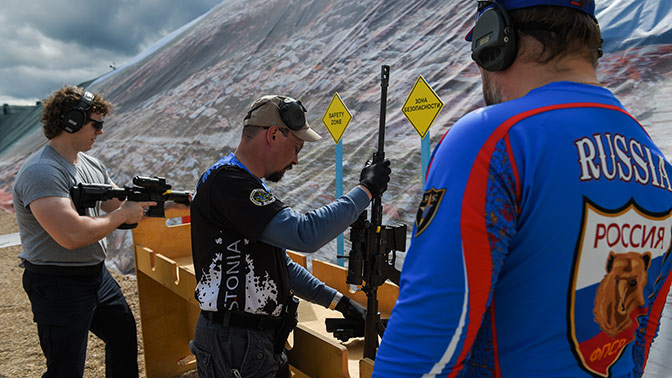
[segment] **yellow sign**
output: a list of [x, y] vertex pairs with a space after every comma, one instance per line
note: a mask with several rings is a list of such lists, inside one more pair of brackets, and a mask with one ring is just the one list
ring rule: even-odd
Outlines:
[[421, 75], [420, 75], [404, 104], [402, 108], [403, 113], [421, 137], [423, 139], [442, 108], [444, 104], [438, 96]]
[[338, 93], [335, 93], [322, 119], [322, 121], [336, 143], [338, 144], [343, 135], [347, 126], [352, 118], [351, 114], [343, 102]]

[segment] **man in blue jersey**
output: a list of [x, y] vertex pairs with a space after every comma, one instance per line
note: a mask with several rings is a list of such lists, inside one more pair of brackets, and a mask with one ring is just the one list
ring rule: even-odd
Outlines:
[[672, 226], [672, 168], [641, 125], [628, 113], [610, 91], [598, 84], [595, 71], [602, 42], [592, 0], [502, 0], [478, 2], [478, 20], [468, 39], [472, 41], [472, 56], [481, 70], [486, 107], [467, 114], [452, 127], [434, 151], [409, 250], [401, 274], [400, 293], [376, 358], [373, 377], [641, 377], [670, 285]]
[[242, 137], [237, 149], [214, 164], [201, 177], [197, 185], [191, 208], [192, 249], [197, 283], [195, 294], [201, 309], [194, 339], [190, 346], [197, 359], [199, 377], [289, 377], [289, 372], [284, 347], [287, 336], [296, 323], [296, 296], [341, 312], [348, 319], [364, 322], [365, 311], [362, 307], [318, 280], [287, 256], [285, 249], [308, 252], [314, 252], [346, 229], [368, 205], [373, 195], [380, 195], [386, 190], [390, 172], [389, 160], [365, 167], [361, 172], [359, 185], [344, 196], [325, 206], [304, 214], [296, 213], [273, 194], [263, 179], [276, 182], [298, 162], [298, 155], [304, 143], [320, 140], [320, 136], [310, 128], [305, 118], [305, 109], [300, 101], [284, 96], [271, 95], [261, 97], [252, 103], [243, 122]]

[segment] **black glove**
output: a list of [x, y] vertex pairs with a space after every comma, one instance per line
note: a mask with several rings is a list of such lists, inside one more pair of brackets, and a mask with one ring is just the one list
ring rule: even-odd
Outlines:
[[356, 321], [360, 321], [364, 324], [366, 317], [366, 310], [362, 306], [345, 296], [343, 296], [336, 305], [334, 309], [342, 313], [345, 319]]
[[367, 164], [360, 173], [360, 184], [364, 185], [371, 193], [373, 197], [377, 197], [386, 191], [388, 183], [390, 179], [389, 177], [391, 172], [389, 159], [386, 159], [381, 162], [376, 163], [371, 165]]

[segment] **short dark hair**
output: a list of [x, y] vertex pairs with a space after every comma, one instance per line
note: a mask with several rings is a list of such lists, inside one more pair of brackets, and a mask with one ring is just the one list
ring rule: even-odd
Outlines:
[[532, 37], [541, 43], [542, 49], [536, 56], [529, 56], [533, 61], [543, 64], [548, 63], [555, 59], [570, 55], [577, 55], [585, 58], [595, 67], [601, 54], [600, 48], [602, 43], [600, 28], [595, 19], [587, 14], [567, 7], [551, 6], [537, 6], [510, 11], [509, 15], [516, 31], [519, 42], [522, 36], [527, 35]]
[[242, 136], [247, 139], [250, 139], [255, 137], [259, 132], [262, 128], [263, 127], [251, 126], [244, 126], [242, 130]]
[[[260, 132], [260, 130], [264, 129], [266, 130], [270, 128], [270, 126], [263, 126], [247, 125], [243, 127], [242, 134], [243, 137], [248, 139], [253, 138]], [[288, 128], [282, 127], [277, 127], [284, 136], [288, 136], [289, 132], [290, 132]]]
[[[61, 117], [64, 113], [76, 106], [84, 93], [84, 89], [76, 86], [63, 86], [62, 88], [54, 92], [51, 96], [44, 100], [41, 121], [43, 125], [43, 132], [47, 139], [52, 139], [60, 134], [63, 130], [61, 127], [62, 118]], [[91, 107], [87, 112], [87, 117], [92, 113], [100, 113], [105, 116], [110, 112], [112, 105], [99, 94], [94, 94], [94, 98]]]

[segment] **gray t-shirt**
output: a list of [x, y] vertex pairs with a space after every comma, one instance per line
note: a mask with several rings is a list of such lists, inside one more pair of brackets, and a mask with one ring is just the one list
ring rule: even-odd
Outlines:
[[[30, 210], [29, 205], [35, 200], [45, 197], [65, 197], [70, 198], [70, 188], [80, 183], [111, 184], [106, 168], [99, 160], [80, 152], [78, 156], [78, 164], [73, 164], [65, 159], [51, 146], [47, 145], [29, 157], [18, 173], [13, 187], [13, 201], [20, 233], [21, 242], [23, 249], [19, 257], [35, 264], [41, 264], [71, 266], [81, 266], [94, 265], [105, 260], [106, 252], [106, 243], [104, 238], [97, 242], [87, 246], [71, 250], [65, 248], [56, 242], [43, 228], [38, 222]], [[100, 214], [100, 201], [94, 209], [87, 209], [87, 215], [97, 218]]]

